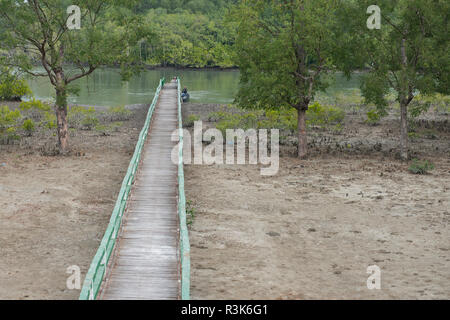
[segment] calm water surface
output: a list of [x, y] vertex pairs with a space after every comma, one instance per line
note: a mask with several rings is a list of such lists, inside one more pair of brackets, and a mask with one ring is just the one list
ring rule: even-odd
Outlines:
[[[170, 79], [175, 76], [180, 76], [183, 86], [187, 87], [191, 96], [191, 102], [200, 103], [228, 104], [233, 102], [239, 83], [239, 71], [235, 70], [230, 71], [208, 70], [184, 70], [168, 69], [148, 70], [133, 78], [128, 82], [122, 82], [118, 69], [110, 68], [97, 69], [90, 77], [80, 79], [74, 83], [79, 90], [78, 96], [73, 95], [69, 96], [69, 103], [74, 104], [98, 106], [117, 106], [148, 103], [152, 101], [153, 95], [160, 78]], [[359, 94], [359, 76], [355, 76], [351, 81], [347, 81], [342, 75], [337, 74], [333, 83], [327, 91], [318, 95], [318, 100], [332, 103], [335, 95]], [[37, 78], [28, 80], [35, 97], [42, 100], [54, 99], [54, 89], [46, 78]]]

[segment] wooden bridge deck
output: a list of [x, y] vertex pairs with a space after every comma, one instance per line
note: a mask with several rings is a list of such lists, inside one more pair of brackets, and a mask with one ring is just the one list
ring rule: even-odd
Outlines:
[[178, 94], [176, 81], [165, 85], [162, 91], [154, 112], [149, 134], [144, 149], [136, 180], [131, 192], [128, 208], [124, 216], [123, 226], [117, 242], [115, 251], [100, 292], [99, 298], [107, 300], [174, 300], [180, 298], [179, 245], [179, 223], [177, 211], [177, 183], [178, 166], [171, 161], [171, 153], [177, 142], [171, 142], [171, 135], [178, 127]]

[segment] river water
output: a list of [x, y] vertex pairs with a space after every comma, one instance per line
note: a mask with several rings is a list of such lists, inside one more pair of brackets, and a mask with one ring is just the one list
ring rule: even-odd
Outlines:
[[[170, 79], [176, 76], [180, 76], [183, 86], [187, 87], [191, 96], [191, 102], [198, 103], [228, 104], [233, 102], [239, 83], [239, 70], [233, 70], [222, 71], [216, 70], [192, 70], [167, 68], [154, 70], [147, 70], [139, 75], [134, 77], [128, 82], [122, 82], [118, 68], [100, 68], [88, 77], [80, 79], [74, 83], [79, 90], [78, 95], [71, 95], [68, 103], [93, 106], [117, 106], [150, 103], [152, 99], [160, 78]], [[332, 103], [334, 96], [359, 93], [359, 75], [348, 81], [338, 73], [326, 93], [319, 94], [319, 100]], [[54, 90], [47, 78], [36, 78], [28, 80], [35, 97], [41, 100], [48, 100], [54, 98]]]

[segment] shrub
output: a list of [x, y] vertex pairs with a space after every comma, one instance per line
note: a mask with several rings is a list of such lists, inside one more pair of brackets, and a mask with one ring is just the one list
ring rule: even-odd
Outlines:
[[15, 76], [8, 72], [6, 72], [0, 79], [0, 100], [9, 100], [20, 101], [23, 96], [32, 94], [31, 90], [28, 85], [26, 81], [22, 79], [19, 79]]
[[196, 212], [194, 207], [192, 201], [187, 201], [186, 204], [186, 211], [187, 225], [190, 226], [193, 224], [196, 216]]
[[414, 174], [426, 174], [430, 171], [434, 169], [434, 165], [430, 162], [426, 161], [421, 161], [417, 159], [414, 159], [412, 163], [408, 169], [409, 171], [410, 172]]
[[19, 138], [16, 134], [17, 129], [19, 120], [21, 116], [20, 110], [10, 110], [8, 106], [0, 106], [0, 138], [1, 142], [7, 144], [11, 141]]
[[378, 112], [374, 109], [367, 111], [367, 118], [366, 123], [370, 124], [371, 125], [378, 125], [381, 119], [381, 117]]
[[[255, 110], [247, 112], [239, 113], [216, 112], [208, 115], [209, 121], [217, 121], [216, 128], [225, 133], [226, 129], [240, 129], [247, 130], [251, 128], [258, 129], [278, 129], [289, 134], [296, 132], [297, 128], [297, 111], [291, 108], [290, 109], [268, 110]], [[329, 106], [323, 106], [316, 102], [310, 108], [307, 112], [307, 124], [311, 126], [318, 126], [341, 125], [345, 117], [345, 113], [343, 110]]]
[[[420, 94], [416, 95], [412, 104], [414, 109], [416, 104], [423, 105], [422, 110], [427, 111], [430, 106], [437, 112], [446, 114], [450, 113], [450, 96], [437, 93], [433, 95], [426, 95]], [[411, 106], [410, 109], [411, 111]]]
[[69, 127], [72, 128], [78, 129], [91, 130], [95, 128], [99, 123], [99, 121], [97, 117], [95, 108], [91, 107], [87, 108], [79, 106], [74, 106], [69, 109], [68, 115], [68, 119]]
[[95, 132], [96, 131], [100, 133], [105, 136], [109, 136], [109, 132], [111, 128], [109, 126], [103, 125], [98, 124], [95, 128]]
[[38, 110], [43, 112], [50, 111], [52, 110], [51, 106], [39, 100], [37, 100], [34, 98], [33, 97], [30, 101], [26, 102], [22, 102], [19, 107], [22, 111]]
[[293, 132], [297, 129], [297, 111], [293, 109], [286, 110], [285, 108], [281, 110], [269, 110], [265, 112], [265, 116], [267, 120], [267, 122], [262, 121], [262, 123], [259, 123], [259, 129], [271, 129], [273, 128]]
[[188, 128], [193, 127], [195, 122], [200, 120], [201, 118], [199, 116], [195, 115], [190, 115], [187, 119], [184, 124], [185, 127]]
[[131, 118], [132, 114], [133, 114], [131, 110], [129, 110], [124, 106], [121, 106], [117, 107], [113, 107], [109, 108], [108, 112], [109, 118], [110, 116], [110, 121], [127, 121]]
[[45, 112], [50, 112], [53, 108], [48, 104], [42, 102], [33, 98], [33, 99], [27, 102], [22, 102], [18, 108], [22, 111], [22, 115], [26, 118], [31, 119], [36, 122], [41, 122], [42, 120], [45, 116]]
[[68, 123], [70, 128], [79, 128], [82, 126], [82, 122], [85, 118], [86, 108], [79, 106], [73, 106], [69, 108], [67, 117]]
[[99, 121], [96, 115], [95, 109], [92, 107], [90, 107], [84, 114], [84, 118], [81, 123], [83, 127], [83, 129], [87, 130], [91, 130], [96, 127], [99, 123]]
[[337, 124], [342, 123], [345, 118], [345, 113], [343, 110], [330, 106], [324, 106], [316, 102], [310, 106], [307, 112], [307, 124], [311, 126], [325, 126], [333, 124]]
[[227, 113], [222, 111], [218, 111], [220, 112], [213, 112], [208, 115], [208, 120], [211, 122], [217, 122], [227, 117]]
[[221, 131], [224, 136], [226, 136], [226, 130], [229, 129], [237, 129], [242, 127], [240, 124], [240, 119], [239, 115], [231, 115], [225, 119], [221, 120], [217, 123], [216, 128]]
[[31, 136], [35, 130], [35, 125], [34, 121], [30, 119], [26, 119], [23, 124], [22, 127], [25, 131], [28, 136]]
[[50, 130], [52, 130], [56, 128], [57, 126], [56, 120], [56, 116], [54, 113], [46, 111], [45, 113], [44, 111], [43, 119], [40, 123], [40, 127], [41, 126]]

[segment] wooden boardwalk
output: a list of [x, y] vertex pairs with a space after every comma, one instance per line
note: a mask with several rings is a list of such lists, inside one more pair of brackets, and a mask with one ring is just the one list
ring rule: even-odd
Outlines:
[[174, 300], [180, 298], [179, 244], [179, 220], [177, 212], [177, 183], [178, 166], [171, 161], [171, 152], [177, 143], [171, 141], [171, 135], [178, 127], [178, 94], [176, 81], [165, 85], [162, 91], [154, 113], [150, 131], [144, 149], [136, 180], [131, 192], [128, 208], [124, 216], [123, 226], [117, 242], [115, 251], [107, 270], [106, 276], [101, 288], [99, 298], [107, 300]]

